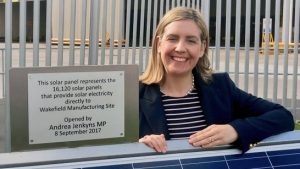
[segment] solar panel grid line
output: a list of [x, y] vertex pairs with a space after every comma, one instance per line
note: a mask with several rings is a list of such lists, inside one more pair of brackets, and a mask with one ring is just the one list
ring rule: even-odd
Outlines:
[[[298, 150], [291, 150], [290, 149], [291, 153], [279, 155], [270, 156], [272, 161], [273, 161], [274, 166], [281, 166], [279, 167], [284, 166], [295, 165], [300, 166], [300, 153], [299, 155], [300, 149], [296, 149]], [[294, 154], [293, 151], [296, 151]], [[281, 152], [283, 152], [282, 150]], [[272, 153], [271, 151], [270, 153]], [[276, 153], [278, 153], [277, 151]]]
[[224, 156], [225, 161], [228, 168], [229, 169], [230, 169], [229, 164], [228, 164], [226, 156]]
[[[238, 156], [234, 157], [236, 159], [228, 160], [229, 165], [231, 169], [243, 169], [240, 167], [242, 167], [246, 169], [262, 168], [271, 167], [270, 163], [265, 154], [266, 153], [254, 153], [250, 154], [247, 154], [253, 157], [246, 157], [239, 158]], [[255, 156], [258, 155], [258, 157]]]
[[183, 169], [183, 164], [182, 166], [181, 158], [179, 158], [180, 166], [182, 169]]
[[272, 168], [274, 168], [271, 160], [270, 159], [270, 158], [267, 152], [265, 152], [266, 156], [267, 156]]
[[274, 167], [276, 169], [299, 169], [300, 168], [300, 164], [290, 164], [288, 165], [282, 165]]
[[205, 169], [207, 168], [211, 168], [212, 166], [216, 166], [213, 168], [218, 168], [222, 166], [222, 168], [225, 167], [229, 169], [229, 168], [226, 164], [225, 156], [217, 156], [215, 157], [208, 157], [200, 158], [186, 159], [182, 160], [185, 161], [183, 165], [186, 167], [184, 168], [193, 168], [195, 167], [200, 168], [200, 167]]
[[180, 160], [179, 159], [177, 160], [162, 161], [156, 162], [158, 161], [153, 162], [139, 163], [133, 163], [133, 167], [135, 167], [132, 169], [148, 169], [152, 168], [167, 167], [181, 166]]

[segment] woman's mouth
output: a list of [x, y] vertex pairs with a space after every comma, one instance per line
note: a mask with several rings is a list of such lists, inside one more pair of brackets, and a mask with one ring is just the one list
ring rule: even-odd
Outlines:
[[188, 59], [187, 58], [181, 57], [175, 57], [175, 56], [171, 58], [174, 60], [180, 62], [184, 62]]

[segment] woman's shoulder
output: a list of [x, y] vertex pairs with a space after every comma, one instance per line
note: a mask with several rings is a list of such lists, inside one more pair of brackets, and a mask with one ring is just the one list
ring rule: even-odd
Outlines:
[[212, 77], [215, 78], [229, 78], [229, 74], [226, 72], [214, 72], [213, 74], [212, 72]]
[[143, 93], [145, 90], [149, 85], [146, 84], [140, 81], [139, 82], [139, 93]]
[[226, 72], [214, 72], [212, 75], [212, 80], [211, 78], [212, 83], [225, 83], [232, 82], [232, 81], [228, 73]]
[[139, 81], [139, 89], [142, 90], [146, 89], [147, 88], [151, 88], [155, 85], [151, 84], [148, 84], [144, 83], [141, 81]]
[[211, 74], [211, 76], [210, 80], [206, 83], [199, 83], [202, 84], [204, 86], [205, 86], [216, 89], [216, 88], [224, 90], [227, 90], [231, 88], [236, 86], [234, 82], [232, 80], [227, 72], [215, 72]]
[[146, 91], [159, 90], [159, 88], [157, 84], [146, 84], [140, 81], [139, 82], [139, 91], [140, 93], [144, 93]]
[[160, 97], [160, 89], [158, 84], [147, 84], [140, 82], [139, 85], [139, 98], [142, 99], [154, 101], [158, 98]]

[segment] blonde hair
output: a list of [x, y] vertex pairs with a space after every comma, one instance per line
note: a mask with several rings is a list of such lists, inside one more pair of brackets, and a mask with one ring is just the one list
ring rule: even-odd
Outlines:
[[144, 73], [140, 76], [139, 80], [146, 84], [151, 84], [156, 83], [158, 84], [164, 81], [165, 77], [165, 70], [160, 56], [157, 50], [158, 40], [157, 36], [158, 38], [164, 34], [164, 30], [167, 25], [175, 21], [186, 20], [192, 20], [196, 23], [199, 28], [201, 32], [200, 39], [205, 44], [205, 48], [203, 56], [199, 59], [194, 69], [199, 73], [204, 81], [207, 82], [211, 79], [212, 70], [211, 70], [209, 61], [208, 56], [209, 36], [206, 24], [202, 18], [200, 12], [191, 8], [180, 7], [176, 7], [171, 10], [165, 14], [158, 25], [154, 37], [153, 35], [152, 47], [149, 59], [149, 63]]

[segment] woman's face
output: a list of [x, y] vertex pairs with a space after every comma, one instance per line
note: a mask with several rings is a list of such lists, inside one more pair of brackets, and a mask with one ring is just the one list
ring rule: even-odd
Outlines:
[[158, 53], [160, 53], [161, 59], [167, 74], [178, 75], [183, 75], [187, 73], [190, 73], [197, 63], [199, 58], [203, 56], [205, 45], [201, 43], [200, 36], [201, 32], [195, 22], [191, 20], [181, 20], [179, 21], [175, 21], [171, 23], [165, 27], [163, 37], [158, 37]]

